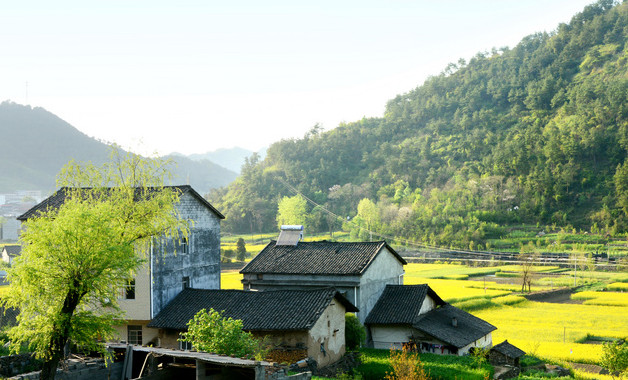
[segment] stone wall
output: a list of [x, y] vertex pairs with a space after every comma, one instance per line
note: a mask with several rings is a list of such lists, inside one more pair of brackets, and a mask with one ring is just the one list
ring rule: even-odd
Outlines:
[[[65, 364], [65, 369], [57, 371], [56, 379], [61, 380], [99, 380], [120, 379], [124, 362], [110, 363], [106, 366], [103, 359], [91, 359], [87, 360], [73, 359], [68, 359]], [[12, 380], [38, 380], [40, 377], [40, 371], [21, 374], [8, 379]]]
[[0, 357], [0, 376], [4, 378], [41, 368], [41, 362], [37, 360], [29, 353], [15, 355], [5, 356]]

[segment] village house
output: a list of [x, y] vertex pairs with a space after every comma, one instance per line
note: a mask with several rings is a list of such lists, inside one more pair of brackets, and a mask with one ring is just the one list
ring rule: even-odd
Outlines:
[[243, 276], [243, 290], [311, 289], [323, 287], [334, 287], [361, 311], [357, 315], [362, 323], [381, 295], [387, 284], [403, 285], [404, 266], [406, 262], [397, 252], [384, 241], [370, 242], [334, 242], [326, 241], [308, 242], [300, 241], [296, 232], [289, 238], [280, 237], [277, 241], [272, 241], [252, 260], [240, 272]]
[[19, 245], [7, 245], [2, 248], [2, 261], [6, 264], [10, 266], [13, 262], [14, 258], [20, 255], [21, 251], [21, 246]]
[[[116, 327], [120, 341], [125, 341], [132, 344], [146, 344], [157, 339], [156, 330], [145, 327], [159, 312], [185, 288], [192, 287], [200, 289], [220, 289], [220, 220], [225, 217], [189, 185], [166, 187], [180, 193], [179, 201], [176, 206], [180, 217], [191, 222], [189, 236], [178, 241], [164, 238], [154, 238], [151, 243], [146, 264], [139, 269], [135, 278], [120, 286], [120, 305], [126, 314], [126, 324]], [[65, 201], [66, 189], [62, 188], [22, 215], [17, 218], [23, 222], [43, 210], [58, 207]]]
[[262, 292], [238, 290], [217, 290], [185, 289], [155, 317], [148, 327], [158, 329], [159, 345], [165, 348], [191, 349], [190, 345], [179, 341], [181, 332], [187, 331], [187, 324], [201, 309], [222, 311], [224, 317], [242, 320], [244, 330], [250, 332], [256, 337], [269, 339], [275, 352], [271, 352], [271, 356], [280, 352], [287, 353], [291, 362], [310, 357], [317, 361], [319, 367], [323, 367], [340, 359], [345, 354], [345, 313], [358, 311], [349, 301], [333, 288], [326, 288], [314, 290], [283, 290]]
[[476, 317], [443, 301], [427, 284], [402, 286], [388, 285], [379, 300], [366, 319], [365, 325], [369, 331], [370, 340], [369, 345], [381, 349], [400, 348], [405, 344], [410, 343], [422, 352], [429, 352], [439, 354], [466, 355], [472, 347], [490, 347], [492, 343], [491, 332], [497, 328], [483, 320]]

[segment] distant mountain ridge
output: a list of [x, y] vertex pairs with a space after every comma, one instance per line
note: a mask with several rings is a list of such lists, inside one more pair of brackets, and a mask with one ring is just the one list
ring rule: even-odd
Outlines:
[[[261, 149], [257, 152], [254, 152], [250, 150], [239, 147], [233, 147], [231, 148], [222, 148], [204, 153], [187, 155], [186, 157], [192, 160], [197, 161], [208, 160], [239, 174], [242, 166], [245, 162], [246, 158], [251, 157], [252, 154], [257, 153], [261, 159], [265, 156], [266, 148]], [[172, 156], [185, 156], [185, 155], [178, 153], [173, 153]]]
[[[0, 104], [0, 192], [13, 192], [19, 190], [40, 190], [47, 194], [55, 189], [55, 178], [61, 168], [72, 159], [81, 162], [103, 163], [109, 158], [110, 146], [86, 135], [57, 116], [42, 108], [26, 106], [6, 101]], [[201, 193], [226, 185], [236, 178], [236, 173], [209, 161], [196, 162], [185, 157], [171, 157], [176, 164], [173, 170], [173, 184], [190, 184]]]

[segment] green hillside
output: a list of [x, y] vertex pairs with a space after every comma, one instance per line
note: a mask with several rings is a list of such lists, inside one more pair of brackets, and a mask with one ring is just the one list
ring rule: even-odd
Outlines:
[[[628, 64], [628, 4], [603, 0], [587, 7], [567, 24], [561, 24], [554, 32], [534, 34], [523, 39], [517, 46], [479, 53], [467, 62], [463, 60], [447, 66], [441, 74], [429, 78], [419, 87], [388, 101], [384, 117], [367, 119], [341, 125], [331, 131], [321, 132], [316, 127], [301, 139], [283, 140], [272, 145], [263, 161], [249, 159], [235, 183], [211, 194], [211, 201], [226, 213], [225, 229], [234, 233], [276, 229], [277, 204], [281, 197], [294, 195], [282, 181], [344, 218], [349, 217], [356, 223], [368, 224], [379, 233], [437, 244], [469, 248], [483, 246], [488, 239], [501, 235], [509, 225], [525, 223], [605, 230], [615, 235], [628, 230]], [[307, 223], [310, 230], [327, 230], [332, 222], [337, 229], [340, 223], [310, 204]], [[377, 215], [358, 214], [358, 203], [366, 197], [376, 205]]]
[[[72, 159], [85, 162], [90, 161], [99, 165], [109, 158], [111, 146], [87, 136], [55, 115], [39, 107], [34, 108], [4, 101], [0, 106], [0, 192], [12, 192], [18, 190], [42, 190], [44, 194], [55, 190], [55, 177], [63, 166]], [[172, 168], [174, 184], [190, 184], [203, 194], [212, 188], [224, 186], [236, 178], [236, 174], [207, 160], [193, 161], [184, 157], [169, 157], [177, 163]]]

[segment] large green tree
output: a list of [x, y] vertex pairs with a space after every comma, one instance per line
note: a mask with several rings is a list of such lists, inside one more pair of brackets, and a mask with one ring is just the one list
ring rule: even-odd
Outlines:
[[14, 307], [20, 310], [17, 326], [8, 331], [14, 350], [26, 343], [44, 362], [41, 379], [54, 379], [59, 361], [63, 358], [66, 345], [73, 344], [87, 349], [105, 351], [102, 342], [114, 334], [113, 325], [125, 318], [117, 302], [120, 286], [133, 276], [141, 264], [146, 260], [145, 253], [152, 237], [165, 235], [174, 238], [187, 233], [187, 223], [178, 217], [176, 210], [179, 195], [174, 188], [164, 187], [165, 163], [159, 160], [146, 159], [133, 155], [121, 156], [115, 150], [111, 162], [99, 167], [69, 163], [58, 177], [66, 200], [57, 208], [49, 208], [26, 221], [20, 239], [23, 246], [22, 254], [7, 271], [11, 287], [2, 300], [5, 306]]
[[279, 201], [278, 206], [277, 221], [279, 228], [282, 225], [302, 225], [307, 226], [307, 202], [300, 194], [292, 197], [284, 197]]

